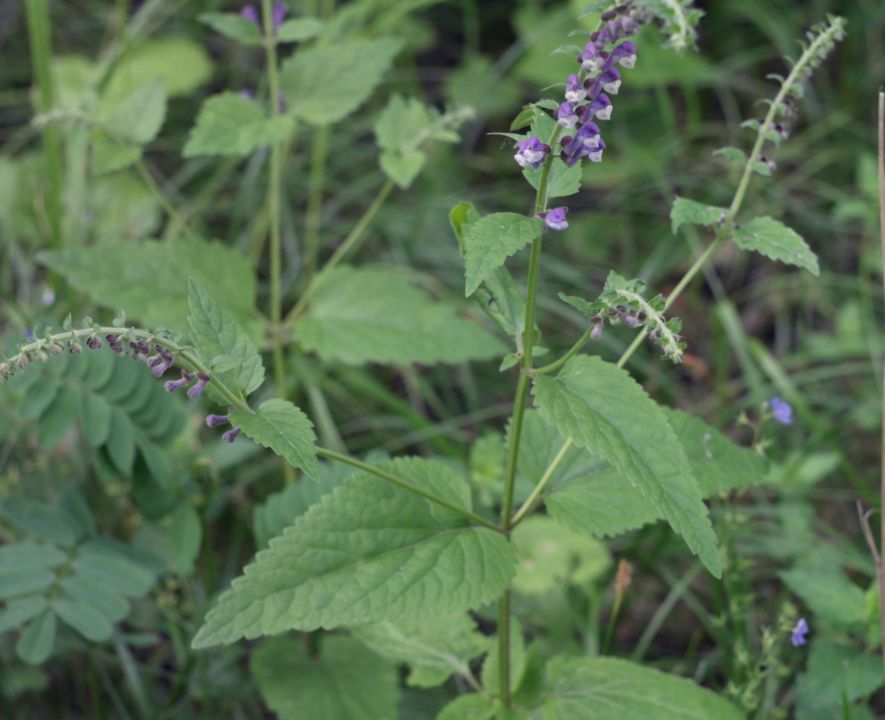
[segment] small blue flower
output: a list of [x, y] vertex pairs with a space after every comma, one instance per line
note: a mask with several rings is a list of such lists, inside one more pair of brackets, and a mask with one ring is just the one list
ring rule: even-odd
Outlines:
[[791, 632], [791, 642], [794, 647], [801, 647], [807, 644], [807, 636], [810, 630], [805, 618], [800, 618]]
[[574, 129], [577, 125], [579, 120], [579, 116], [573, 104], [568, 102], [563, 102], [557, 107], [556, 116], [559, 125], [567, 129]]
[[770, 401], [770, 405], [772, 410], [774, 419], [779, 423], [785, 425], [791, 425], [793, 422], [793, 410], [790, 404], [778, 396], [773, 396]]
[[208, 427], [215, 427], [223, 425], [229, 424], [230, 420], [229, 416], [227, 415], [210, 414], [205, 417], [205, 422]]
[[597, 81], [605, 92], [614, 95], [618, 93], [621, 83], [620, 73], [617, 69], [612, 67], [607, 69], [601, 73]]
[[537, 214], [544, 222], [545, 226], [552, 230], [559, 231], [567, 229], [569, 225], [566, 218], [568, 211], [568, 207], [562, 206], [546, 211]]
[[636, 47], [634, 43], [630, 41], [624, 41], [613, 49], [611, 57], [623, 67], [630, 69], [635, 68], [636, 58]]
[[192, 385], [187, 391], [187, 396], [192, 399], [199, 397], [202, 393], [210, 379], [210, 377], [207, 373], [201, 372], [197, 372], [197, 382]]
[[551, 148], [535, 136], [531, 136], [518, 144], [518, 149], [514, 157], [517, 163], [522, 167], [530, 166], [534, 169], [538, 169], [545, 161], [550, 152]]
[[241, 432], [240, 428], [233, 428], [222, 434], [222, 440], [227, 443], [232, 443]]
[[600, 120], [610, 120], [612, 111], [612, 104], [606, 93], [601, 93], [588, 105], [588, 119], [593, 118]]
[[585, 47], [583, 51], [578, 57], [578, 61], [581, 65], [581, 68], [586, 72], [594, 73], [600, 70], [605, 60], [605, 54], [602, 50], [601, 46], [598, 46], [591, 41]]

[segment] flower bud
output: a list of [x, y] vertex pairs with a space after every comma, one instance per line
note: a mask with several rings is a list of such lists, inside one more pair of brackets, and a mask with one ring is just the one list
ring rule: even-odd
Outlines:
[[241, 432], [240, 428], [233, 428], [222, 434], [222, 440], [227, 443], [232, 443]]
[[228, 415], [208, 414], [205, 419], [205, 422], [208, 427], [215, 427], [228, 424], [230, 423], [230, 419]]
[[202, 393], [206, 385], [210, 381], [210, 376], [206, 373], [200, 371], [197, 375], [197, 382], [188, 389], [187, 394], [189, 398], [193, 399], [199, 397]]

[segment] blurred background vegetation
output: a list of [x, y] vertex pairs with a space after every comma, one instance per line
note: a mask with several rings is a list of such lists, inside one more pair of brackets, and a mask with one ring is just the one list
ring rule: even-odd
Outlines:
[[[799, 717], [875, 717], [876, 699], [864, 701], [881, 685], [872, 563], [860, 532], [854, 501], [877, 507], [883, 336], [875, 170], [875, 104], [885, 72], [885, 4], [877, 0], [697, 2], [704, 11], [696, 52], [671, 53], [652, 29], [640, 38], [637, 68], [627, 75], [606, 133], [606, 162], [586, 168], [583, 192], [569, 199], [571, 227], [547, 243], [540, 302], [544, 346], [562, 350], [583, 328], [582, 321], [555, 294], [596, 295], [609, 269], [645, 279], [653, 292], [667, 292], [708, 239], [700, 233], [671, 234], [668, 217], [673, 195], [725, 205], [736, 183], [735, 171], [712, 151], [724, 145], [747, 146], [753, 136], [739, 124], [764, 112], [757, 101], [774, 93], [766, 74], [784, 71], [783, 55], [797, 55], [796, 37], [829, 12], [846, 17], [848, 38], [813, 76], [789, 139], [778, 151], [773, 177], [753, 179], [747, 209], [781, 217], [804, 237], [821, 259], [821, 278], [725, 248], [676, 306], [689, 347], [684, 365], [671, 368], [645, 347], [632, 361], [633, 370], [657, 399], [698, 414], [748, 444], [753, 431], [736, 423], [742, 411], [753, 416], [772, 394], [786, 398], [796, 410], [796, 424], [767, 430], [772, 483], [714, 511], [732, 567], [722, 585], [706, 580], [664, 526], [652, 526], [610, 542], [610, 551], [636, 566], [611, 649], [740, 693], [760, 678], [761, 628], [775, 625], [787, 601], [802, 609], [815, 631], [827, 627], [833, 638], [813, 668], [798, 651], [777, 660], [781, 678], [762, 678], [783, 707], [840, 671], [834, 698]], [[365, 0], [344, 5], [371, 6], [372, 32], [402, 36], [410, 46], [366, 110], [333, 131], [321, 226], [326, 248], [340, 241], [383, 181], [370, 127], [390, 93], [415, 94], [434, 106], [470, 105], [475, 113], [458, 146], [436, 146], [427, 170], [409, 192], [395, 191], [373, 225], [357, 262], [400, 264], [437, 296], [459, 298], [464, 271], [446, 214], [461, 199], [488, 211], [527, 211], [531, 197], [513, 162], [511, 143], [488, 133], [507, 130], [518, 109], [570, 73], [574, 58], [551, 52], [566, 42], [583, 2]], [[89, 178], [83, 146], [66, 144], [63, 194], [66, 242], [82, 245], [179, 234], [183, 226], [259, 258], [267, 221], [262, 204], [266, 153], [233, 160], [182, 159], [181, 151], [203, 98], [226, 89], [261, 89], [264, 77], [262, 52], [229, 42], [196, 20], [205, 11], [238, 9], [222, 1], [50, 2], [54, 71], [59, 103], [73, 107], [98, 59], [122, 45], [127, 51], [110, 81], [123, 94], [152, 75], [164, 76], [171, 98], [165, 123], [139, 170]], [[86, 648], [70, 640], [55, 662], [36, 670], [15, 660], [10, 635], [0, 636], [2, 687], [10, 717], [123, 717], [139, 706], [143, 717], [261, 717], [260, 703], [242, 668], [242, 646], [195, 656], [186, 645], [209, 599], [253, 552], [251, 505], [279, 487], [272, 458], [244, 465], [249, 446], [220, 447], [197, 436], [196, 418], [178, 444], [187, 496], [206, 525], [195, 567], [166, 577], [129, 619], [131, 644]], [[514, 379], [493, 365], [414, 368], [319, 366], [295, 358], [291, 373], [316, 388], [304, 400], [352, 452], [435, 452], [470, 467], [475, 478], [496, 473], [496, 437], [509, 415]], [[34, 259], [48, 243], [43, 175], [31, 91], [32, 77], [24, 3], [2, 0], [0, 14], [0, 329], [8, 350], [34, 325], [91, 310]], [[52, 497], [67, 485], [101, 474], [68, 442], [42, 451], [37, 421], [0, 393], [0, 496]], [[558, 587], [527, 608], [529, 632], [558, 644], [594, 647], [604, 633], [612, 598], [613, 564], [582, 592]], [[289, 156], [283, 224], [285, 288], [298, 273], [311, 131], [303, 128]], [[120, 483], [111, 483], [117, 498], [89, 503], [110, 533], [125, 537], [145, 524]], [[432, 717], [447, 691], [404, 696], [403, 718]], [[601, 354], [614, 359], [632, 338], [627, 328], [605, 332]], [[86, 651], [90, 672], [73, 672]], [[470, 458], [463, 447], [482, 438]], [[0, 539], [15, 535], [0, 521]], [[70, 697], [82, 711], [60, 707]], [[306, 13], [320, 4], [304, 0]]]

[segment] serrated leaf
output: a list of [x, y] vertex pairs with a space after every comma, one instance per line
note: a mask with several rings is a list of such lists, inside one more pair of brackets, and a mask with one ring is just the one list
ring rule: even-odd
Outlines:
[[[197, 648], [296, 629], [308, 630], [360, 623], [417, 620], [470, 609], [494, 600], [510, 581], [514, 563], [513, 552], [502, 535], [488, 529], [469, 525], [464, 517], [372, 475], [358, 475], [314, 506], [258, 555], [209, 613], [193, 644]], [[436, 462], [417, 459], [401, 459], [381, 464], [382, 469], [467, 509], [470, 505], [470, 490], [465, 480], [447, 467]]]
[[[570, 450], [550, 484], [555, 488], [545, 498], [546, 509], [558, 521], [575, 530], [599, 537], [613, 536], [658, 520], [662, 516], [638, 489], [625, 480], [621, 473], [609, 467], [602, 468], [589, 457], [572, 456]], [[707, 498], [766, 481], [766, 462], [751, 449], [738, 446], [717, 430], [699, 419], [677, 410], [662, 408], [685, 451], [703, 497]], [[552, 456], [563, 442], [561, 436], [546, 439], [547, 456]], [[535, 466], [532, 472], [534, 477], [540, 477], [543, 469]], [[546, 436], [529, 432], [526, 439], [537, 435], [542, 443]], [[528, 463], [520, 453], [520, 463]]]
[[468, 614], [444, 615], [432, 623], [422, 622], [384, 622], [371, 625], [363, 625], [352, 628], [353, 635], [379, 655], [397, 663], [405, 663], [410, 669], [408, 684], [417, 687], [429, 688], [441, 685], [453, 674], [470, 677], [470, 660], [491, 650], [493, 646], [492, 640], [477, 631], [475, 622]]
[[34, 665], [42, 664], [49, 657], [55, 644], [56, 628], [56, 616], [48, 607], [31, 622], [19, 637], [15, 647], [17, 656], [25, 662]]
[[293, 638], [274, 638], [264, 641], [252, 655], [251, 668], [265, 703], [282, 720], [391, 720], [395, 719], [399, 692], [395, 669], [354, 639], [340, 636], [327, 636], [322, 639], [320, 657], [316, 659], [309, 656], [302, 643]]
[[238, 14], [232, 13], [208, 12], [200, 15], [199, 20], [218, 32], [245, 45], [259, 45], [262, 41], [262, 36], [258, 27], [252, 22]]
[[226, 386], [246, 397], [263, 384], [265, 372], [259, 352], [249, 337], [227, 311], [218, 305], [196, 280], [189, 278], [188, 302], [189, 310], [188, 319], [191, 330], [191, 337], [198, 352], [208, 365], [211, 374], [218, 377]]
[[620, 659], [603, 657], [589, 658], [572, 658], [556, 657], [548, 663], [547, 670], [550, 697], [543, 706], [543, 720], [609, 720], [613, 718], [673, 720], [744, 720], [742, 713], [725, 699], [685, 678], [670, 675]]
[[401, 48], [403, 43], [394, 39], [359, 40], [339, 41], [329, 45], [301, 49], [292, 57], [284, 62], [281, 68], [280, 81], [290, 115], [318, 126], [329, 125], [342, 119], [358, 109], [371, 94]]
[[[578, 163], [570, 167], [561, 158], [554, 158], [551, 167], [548, 188], [548, 199], [573, 195], [580, 192], [582, 181], [582, 165]], [[536, 170], [526, 166], [523, 170], [523, 175], [532, 187], [537, 190], [540, 183], [543, 167]]]
[[731, 146], [724, 146], [714, 151], [712, 155], [724, 157], [727, 162], [737, 165], [742, 165], [746, 163], [747, 157], [745, 152], [739, 148]]
[[297, 321], [294, 330], [295, 339], [306, 349], [316, 352], [326, 360], [357, 364], [369, 362], [407, 364], [455, 363], [493, 358], [505, 352], [504, 346], [480, 326], [458, 316], [453, 305], [432, 300], [426, 293], [412, 286], [405, 277], [390, 270], [339, 266], [326, 276], [310, 303], [308, 312]]
[[271, 450], [285, 459], [293, 466], [298, 468], [311, 478], [317, 477], [318, 468], [316, 456], [316, 439], [313, 429], [313, 424], [301, 410], [291, 402], [279, 399], [270, 399], [261, 404], [254, 413], [236, 409], [230, 415], [231, 423], [242, 430], [245, 434], [259, 444]]
[[501, 706], [489, 695], [482, 693], [471, 693], [457, 698], [445, 706], [437, 717], [437, 720], [493, 720]]
[[819, 275], [818, 258], [797, 232], [771, 217], [763, 216], [752, 220], [736, 228], [733, 234], [734, 241], [741, 249], [758, 252], [774, 260], [806, 269], [815, 276]]
[[276, 34], [276, 38], [278, 42], [298, 42], [320, 36], [325, 32], [325, 25], [320, 19], [306, 17], [304, 18], [295, 18], [287, 20], [279, 27]]
[[632, 484], [636, 485], [652, 506], [656, 508], [701, 560], [714, 576], [721, 576], [721, 565], [716, 538], [685, 452], [661, 409], [625, 371], [598, 358], [578, 356], [568, 362], [556, 377], [543, 376], [536, 379], [533, 390], [536, 403], [543, 417], [573, 442], [602, 456]]
[[259, 103], [229, 91], [207, 99], [203, 104], [183, 151], [185, 158], [206, 155], [224, 155], [245, 156], [260, 148], [285, 140], [293, 130], [294, 124], [290, 116], [267, 117]]
[[106, 244], [39, 254], [40, 261], [63, 276], [75, 289], [86, 293], [99, 304], [115, 310], [125, 310], [128, 317], [141, 320], [147, 326], [168, 328], [184, 333], [188, 333], [187, 312], [188, 277], [193, 277], [219, 302], [253, 338], [258, 335], [254, 313], [255, 277], [248, 260], [235, 249], [194, 237], [185, 239]]
[[720, 222], [727, 213], [727, 209], [721, 207], [708, 205], [677, 196], [674, 201], [670, 214], [672, 231], [675, 235], [682, 226], [687, 224], [692, 225], [713, 226]]
[[515, 213], [496, 213], [484, 217], [468, 226], [465, 236], [465, 269], [466, 281], [465, 296], [469, 297], [497, 268], [502, 266], [506, 260], [536, 238], [541, 233], [541, 221], [537, 218], [531, 218]]
[[318, 478], [309, 482], [298, 482], [288, 485], [282, 490], [269, 496], [263, 503], [254, 506], [253, 515], [253, 528], [257, 546], [260, 550], [267, 546], [270, 540], [291, 525], [313, 505], [320, 501], [323, 497], [348, 480], [353, 474], [353, 468], [339, 463], [330, 463], [320, 462], [318, 466]]

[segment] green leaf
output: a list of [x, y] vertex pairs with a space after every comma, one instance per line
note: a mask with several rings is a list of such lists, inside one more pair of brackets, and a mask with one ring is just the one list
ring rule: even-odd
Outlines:
[[291, 115], [317, 126], [329, 125], [342, 119], [358, 109], [373, 92], [402, 46], [399, 40], [391, 39], [359, 40], [339, 41], [329, 45], [301, 49], [292, 57], [284, 62], [281, 68], [280, 83]]
[[34, 570], [54, 568], [64, 564], [67, 559], [67, 555], [52, 545], [45, 545], [32, 542], [20, 542], [0, 546], [0, 576], [8, 573], [26, 570]]
[[720, 222], [727, 215], [727, 209], [722, 207], [708, 205], [689, 199], [676, 196], [670, 213], [672, 231], [675, 235], [683, 225], [690, 225], [713, 226]]
[[632, 484], [637, 486], [645, 497], [683, 538], [714, 576], [721, 576], [721, 564], [716, 538], [685, 452], [661, 409], [627, 372], [598, 358], [578, 356], [568, 362], [556, 377], [542, 376], [535, 381], [533, 393], [542, 416], [573, 442], [602, 456]]
[[183, 151], [185, 158], [207, 155], [222, 155], [245, 156], [260, 148], [285, 140], [293, 130], [294, 124], [290, 116], [267, 117], [259, 103], [228, 91], [207, 99], [203, 104]]
[[293, 466], [302, 469], [310, 478], [315, 478], [318, 471], [313, 424], [301, 410], [291, 402], [279, 399], [271, 399], [262, 403], [254, 413], [241, 410], [236, 410], [230, 414], [232, 424], [240, 429], [250, 438], [284, 458]]
[[144, 597], [154, 584], [156, 579], [155, 572], [136, 557], [131, 548], [121, 543], [104, 538], [87, 541], [80, 547], [73, 567], [74, 575], [84, 580], [101, 584], [111, 592], [130, 597]]
[[172, 572], [186, 577], [193, 573], [195, 560], [199, 552], [202, 536], [202, 525], [199, 515], [189, 503], [181, 503], [167, 517], [155, 522], [144, 524], [138, 531], [134, 540], [137, 545], [161, 560], [166, 568]]
[[294, 18], [286, 21], [278, 28], [276, 35], [277, 42], [298, 42], [314, 38], [323, 34], [325, 30], [325, 26], [323, 22], [316, 18], [304, 17], [306, 18]]
[[726, 146], [717, 149], [713, 153], [714, 156], [721, 156], [728, 162], [735, 165], [744, 165], [747, 160], [746, 152], [736, 147], [730, 146]]
[[232, 13], [208, 12], [200, 15], [199, 20], [218, 32], [245, 45], [259, 45], [262, 41], [262, 36], [258, 26], [238, 14]]
[[294, 330], [296, 340], [308, 350], [315, 351], [325, 360], [357, 364], [369, 362], [408, 364], [460, 363], [469, 360], [490, 359], [506, 352], [504, 346], [480, 326], [458, 316], [453, 305], [434, 301], [423, 291], [414, 287], [402, 275], [380, 269], [339, 267], [326, 276], [310, 303], [308, 312], [297, 321]]
[[478, 632], [474, 620], [465, 613], [439, 617], [433, 622], [385, 622], [351, 628], [354, 636], [379, 655], [397, 663], [407, 664], [410, 669], [408, 684], [417, 687], [429, 688], [441, 685], [453, 674], [471, 678], [470, 660], [493, 649], [492, 640]]
[[736, 228], [733, 235], [735, 242], [741, 249], [760, 253], [774, 260], [806, 269], [815, 276], [819, 275], [818, 259], [798, 233], [773, 218], [766, 216], [754, 219]]
[[[573, 195], [580, 192], [582, 180], [582, 164], [578, 163], [570, 167], [561, 158], [554, 158], [552, 162], [548, 187], [548, 199]], [[540, 183], [543, 167], [536, 170], [526, 166], [523, 170], [523, 175], [532, 187], [537, 190]]]
[[543, 720], [609, 720], [613, 718], [673, 720], [744, 720], [742, 713], [725, 699], [685, 678], [667, 674], [616, 658], [570, 658], [556, 657], [546, 666], [551, 698], [543, 706]]
[[108, 640], [113, 634], [113, 625], [98, 608], [85, 602], [81, 599], [68, 596], [63, 596], [53, 601], [52, 609], [63, 621], [87, 639], [98, 642]]
[[[431, 618], [476, 607], [495, 599], [511, 580], [515, 557], [502, 535], [486, 528], [470, 526], [461, 514], [446, 509], [372, 475], [358, 475], [314, 506], [265, 549], [221, 598], [208, 615], [193, 644], [202, 647], [296, 629], [309, 630], [352, 624]], [[466, 481], [443, 464], [417, 459], [401, 459], [379, 465], [386, 471], [469, 510], [470, 492]]]
[[259, 550], [265, 548], [271, 539], [280, 533], [326, 495], [348, 480], [353, 475], [353, 468], [340, 463], [328, 463], [320, 462], [318, 466], [317, 481], [299, 482], [288, 485], [282, 490], [269, 496], [264, 503], [255, 505], [253, 512], [253, 529]]
[[397, 677], [394, 668], [353, 639], [340, 636], [322, 637], [321, 655], [318, 660], [308, 656], [303, 644], [294, 638], [275, 638], [264, 641], [252, 655], [251, 668], [265, 703], [282, 720], [391, 720], [395, 719], [399, 693]]
[[10, 631], [19, 627], [42, 612], [48, 607], [48, 601], [45, 597], [39, 596], [31, 596], [8, 602], [4, 610], [0, 611], [0, 634]]
[[500, 708], [497, 702], [487, 694], [471, 693], [457, 698], [445, 706], [438, 716], [436, 720], [493, 720]]
[[170, 97], [188, 94], [208, 80], [212, 73], [212, 63], [206, 51], [194, 40], [179, 36], [162, 38], [139, 43], [127, 51], [120, 59], [103, 96], [103, 100], [124, 97], [132, 92], [137, 86], [156, 79], [162, 80], [167, 93]]
[[254, 316], [255, 278], [248, 260], [237, 250], [194, 237], [185, 239], [165, 241], [148, 241], [75, 248], [57, 252], [41, 253], [40, 261], [63, 276], [74, 288], [87, 294], [99, 304], [114, 310], [124, 310], [129, 318], [138, 319], [148, 326], [165, 327], [184, 333], [188, 332], [188, 278], [192, 277], [233, 316], [236, 321], [254, 338], [258, 333]]
[[207, 364], [212, 375], [219, 378], [225, 385], [246, 397], [262, 384], [265, 374], [264, 368], [259, 352], [250, 338], [224, 308], [220, 307], [198, 282], [190, 278], [188, 299], [189, 311], [188, 317], [192, 339], [198, 352]]
[[49, 570], [37, 568], [29, 568], [6, 573], [0, 576], [0, 599], [5, 600], [22, 596], [42, 593], [52, 586], [55, 580], [55, 574]]
[[45, 451], [54, 448], [62, 439], [75, 422], [79, 414], [80, 404], [80, 395], [73, 387], [62, 385], [52, 402], [43, 413], [37, 425], [37, 441]]
[[117, 103], [104, 103], [100, 113], [100, 118], [108, 132], [112, 142], [128, 141], [136, 144], [143, 145], [153, 140], [161, 129], [166, 113], [166, 94], [163, 79], [157, 78], [140, 86]]
[[25, 662], [34, 665], [42, 664], [49, 657], [55, 644], [56, 628], [56, 617], [52, 611], [47, 608], [31, 622], [19, 637], [15, 648], [17, 656]]
[[465, 296], [471, 296], [480, 285], [484, 281], [511, 256], [538, 237], [541, 231], [541, 221], [537, 218], [532, 218], [513, 213], [496, 213], [484, 217], [468, 226], [465, 238], [465, 267], [466, 281]]
[[605, 572], [610, 563], [609, 553], [602, 543], [582, 533], [564, 527], [551, 518], [537, 516], [524, 519], [511, 534], [518, 563], [516, 576], [513, 583], [516, 590], [527, 595], [541, 595], [555, 587], [563, 587], [567, 585], [585, 586], [597, 579]]
[[67, 547], [73, 546], [78, 537], [77, 529], [66, 515], [56, 507], [35, 501], [19, 496], [12, 496], [0, 501], [0, 512], [11, 522], [25, 532]]
[[800, 674], [796, 687], [798, 711], [796, 717], [806, 717], [815, 711], [830, 711], [824, 717], [843, 717], [841, 710], [844, 702], [850, 702], [869, 695], [883, 685], [882, 658], [871, 652], [864, 652], [858, 647], [840, 644], [823, 637], [812, 640], [806, 673]]
[[825, 552], [822, 557], [810, 557], [800, 562], [794, 567], [779, 574], [786, 586], [801, 599], [812, 611], [817, 621], [831, 627], [851, 629], [863, 625], [867, 617], [866, 599], [864, 591], [847, 577], [841, 569], [838, 558], [833, 556], [833, 552]]
[[111, 623], [119, 622], [129, 614], [130, 608], [129, 602], [121, 595], [110, 589], [107, 585], [96, 579], [80, 577], [75, 575], [64, 578], [60, 584], [63, 596], [77, 601], [96, 610]]
[[400, 187], [404, 189], [408, 188], [421, 171], [426, 161], [426, 154], [419, 150], [414, 150], [400, 154], [389, 152], [382, 153], [379, 162], [384, 173]]

